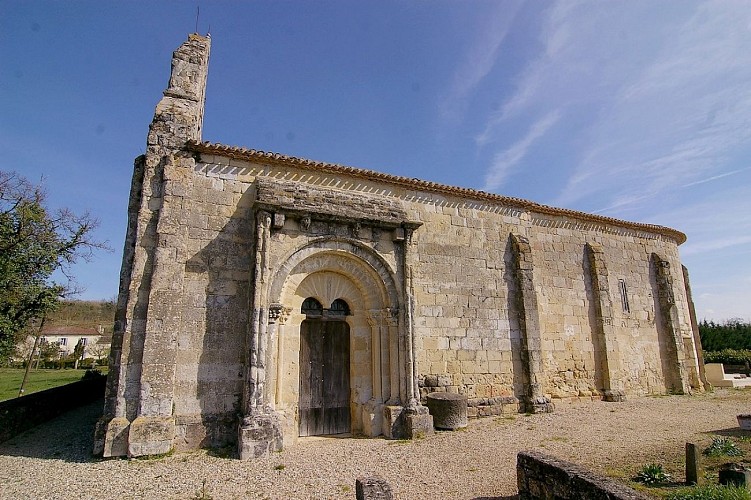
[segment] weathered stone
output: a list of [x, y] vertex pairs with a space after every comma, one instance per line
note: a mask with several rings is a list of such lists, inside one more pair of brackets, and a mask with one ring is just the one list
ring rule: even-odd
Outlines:
[[520, 500], [540, 500], [553, 498], [563, 500], [585, 499], [640, 500], [646, 500], [648, 497], [611, 479], [600, 476], [575, 464], [534, 451], [524, 451], [517, 454], [517, 482]]
[[701, 478], [700, 473], [700, 454], [698, 453], [698, 449], [696, 445], [692, 443], [686, 443], [686, 467], [685, 469], [686, 485], [694, 485], [699, 484]]
[[747, 489], [751, 488], [751, 471], [742, 465], [734, 463], [728, 463], [722, 465], [719, 470], [719, 484], [724, 485], [730, 485], [747, 488]]
[[392, 500], [394, 497], [391, 487], [384, 479], [378, 476], [369, 476], [365, 477], [358, 477], [356, 480], [356, 496], [357, 500]]
[[468, 426], [467, 415], [467, 397], [459, 394], [445, 393], [430, 393], [427, 398], [427, 406], [433, 419], [435, 429], [454, 430]]
[[175, 422], [173, 417], [149, 416], [140, 416], [131, 423], [127, 437], [128, 443], [127, 453], [129, 457], [135, 457], [166, 454], [172, 451], [174, 447], [175, 429]]
[[239, 430], [239, 458], [244, 460], [268, 456], [270, 452], [282, 451], [283, 445], [283, 438], [279, 418], [275, 415], [267, 412], [266, 414], [254, 415], [244, 419]]
[[420, 439], [432, 435], [434, 431], [433, 417], [429, 413], [427, 408], [423, 406], [415, 406], [405, 410], [405, 437], [411, 439]]

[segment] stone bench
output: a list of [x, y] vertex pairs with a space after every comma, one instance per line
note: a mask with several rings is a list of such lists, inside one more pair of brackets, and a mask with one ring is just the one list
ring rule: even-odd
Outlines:
[[751, 379], [742, 374], [729, 374], [725, 373], [723, 363], [705, 363], [705, 372], [707, 380], [713, 387], [747, 387], [751, 386]]
[[461, 394], [444, 392], [434, 392], [427, 395], [427, 406], [430, 413], [433, 417], [434, 426], [436, 429], [451, 430], [467, 427], [468, 423], [467, 412], [467, 397]]

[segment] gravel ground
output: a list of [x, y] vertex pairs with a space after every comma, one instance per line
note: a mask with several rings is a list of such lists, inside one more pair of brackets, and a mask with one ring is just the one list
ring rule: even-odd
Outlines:
[[[217, 457], [203, 451], [150, 460], [98, 459], [91, 456], [93, 426], [101, 409], [101, 402], [73, 411], [0, 445], [0, 499], [118, 498], [201, 498], [201, 492], [215, 499], [249, 498], [290, 499], [354, 498], [354, 483], [358, 476], [376, 473], [388, 480], [400, 500], [433, 498], [452, 499], [507, 498], [516, 494], [515, 459], [518, 450], [535, 449], [585, 465], [600, 472], [628, 477], [647, 462], [681, 463], [685, 442], [709, 443], [711, 433], [732, 433], [737, 429], [736, 414], [751, 412], [751, 391], [721, 390], [697, 396], [672, 396], [635, 399], [622, 403], [586, 402], [559, 404], [554, 414], [488, 418], [472, 421], [466, 430], [440, 433], [414, 442], [345, 438], [305, 438], [296, 446], [265, 459], [246, 461]], [[683, 471], [671, 471], [680, 477]]]

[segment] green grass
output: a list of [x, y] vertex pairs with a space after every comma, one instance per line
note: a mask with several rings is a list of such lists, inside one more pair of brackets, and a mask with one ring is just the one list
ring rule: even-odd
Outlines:
[[711, 484], [688, 488], [682, 488], [668, 495], [668, 500], [751, 500], [751, 493], [745, 487], [726, 486], [722, 486]]
[[[31, 370], [25, 386], [24, 394], [28, 394], [78, 381], [85, 374], [85, 369], [74, 370], [72, 369], [39, 369], [35, 370]], [[0, 401], [16, 398], [24, 375], [24, 369], [0, 368]], [[99, 371], [106, 372], [106, 367], [99, 367]]]

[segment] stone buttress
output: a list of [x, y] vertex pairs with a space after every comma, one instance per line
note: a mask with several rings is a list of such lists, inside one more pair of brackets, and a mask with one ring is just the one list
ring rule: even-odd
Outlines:
[[194, 33], [174, 53], [168, 87], [158, 105], [148, 134], [146, 154], [136, 159], [128, 213], [128, 223], [112, 347], [104, 413], [96, 428], [94, 452], [106, 456], [137, 456], [167, 453], [172, 450], [175, 433], [175, 419], [173, 414], [177, 335], [184, 296], [182, 286], [185, 264], [187, 259], [185, 226], [181, 220], [185, 196], [189, 193], [196, 160], [183, 148], [187, 141], [200, 139], [203, 119], [210, 39]]

